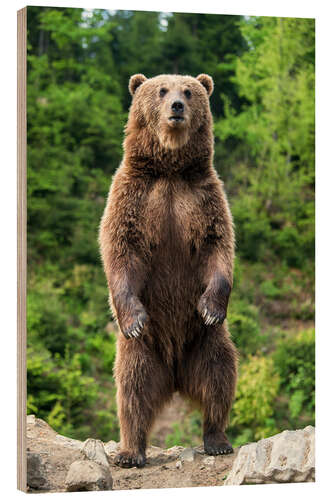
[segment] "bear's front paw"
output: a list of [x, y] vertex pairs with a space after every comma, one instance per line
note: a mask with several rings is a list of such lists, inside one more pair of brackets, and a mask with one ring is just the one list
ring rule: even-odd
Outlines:
[[145, 312], [141, 312], [136, 318], [136, 319], [128, 324], [123, 328], [122, 329], [123, 335], [124, 333], [125, 338], [129, 339], [130, 338], [139, 338], [142, 334], [147, 318], [147, 316]]
[[200, 301], [198, 306], [198, 310], [204, 322], [207, 326], [211, 326], [215, 325], [222, 324], [226, 316], [226, 311], [224, 307], [219, 306], [212, 301], [207, 298], [202, 297]]

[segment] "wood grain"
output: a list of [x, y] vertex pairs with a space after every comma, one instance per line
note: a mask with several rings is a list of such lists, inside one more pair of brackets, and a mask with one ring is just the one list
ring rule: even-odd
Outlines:
[[27, 264], [27, 128], [26, 105], [27, 37], [27, 8], [23, 8], [17, 12], [17, 230], [18, 234], [17, 241], [17, 488], [23, 491], [27, 491], [26, 432], [26, 399], [27, 395], [26, 354], [26, 286]]

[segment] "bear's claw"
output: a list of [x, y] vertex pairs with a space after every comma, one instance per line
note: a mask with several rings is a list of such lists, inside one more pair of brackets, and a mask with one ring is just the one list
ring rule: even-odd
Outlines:
[[234, 451], [231, 445], [230, 445], [226, 443], [225, 444], [218, 446], [206, 446], [205, 448], [205, 452], [206, 454], [215, 456], [217, 455], [230, 454]]
[[200, 301], [198, 306], [198, 310], [203, 320], [205, 325], [210, 326], [215, 326], [219, 324], [222, 324], [226, 316], [225, 310], [221, 307], [214, 303], [210, 303], [206, 298]]
[[129, 328], [123, 331], [124, 335], [127, 339], [132, 338], [138, 338], [140, 337], [145, 324], [145, 318], [139, 317]]
[[211, 326], [219, 324], [223, 322], [225, 318], [225, 314], [223, 313], [218, 314], [210, 313], [208, 311], [206, 307], [202, 315], [204, 322], [207, 326]]
[[144, 453], [133, 454], [133, 453], [127, 451], [123, 451], [118, 454], [115, 458], [114, 463], [119, 466], [125, 468], [137, 467], [140, 468], [145, 466], [146, 462], [146, 457]]

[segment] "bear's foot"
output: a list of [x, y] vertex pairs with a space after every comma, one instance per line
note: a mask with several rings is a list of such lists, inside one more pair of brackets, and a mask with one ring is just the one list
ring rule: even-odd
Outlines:
[[139, 453], [141, 452], [136, 453], [127, 451], [120, 451], [120, 452], [115, 458], [114, 463], [119, 466], [125, 468], [137, 467], [140, 468], [145, 466], [146, 462], [146, 457], [144, 453]]
[[216, 434], [208, 434], [204, 436], [204, 450], [206, 454], [211, 455], [229, 454], [233, 453], [233, 448], [229, 441], [224, 433], [218, 433]]

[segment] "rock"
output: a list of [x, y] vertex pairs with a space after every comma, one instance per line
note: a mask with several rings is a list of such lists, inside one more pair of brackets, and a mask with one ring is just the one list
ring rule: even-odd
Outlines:
[[178, 458], [181, 453], [184, 449], [183, 447], [179, 446], [173, 446], [173, 447], [166, 449], [168, 450], [163, 450], [164, 454], [165, 454], [170, 457], [177, 458]]
[[108, 458], [105, 451], [103, 442], [98, 439], [88, 439], [82, 444], [81, 451], [81, 455], [83, 456], [83, 460], [77, 460], [71, 464], [66, 479], [65, 484], [67, 491], [88, 491], [111, 490], [113, 483], [110, 470]]
[[214, 466], [215, 464], [215, 457], [213, 456], [209, 456], [203, 459], [203, 464], [209, 466]]
[[119, 447], [119, 443], [116, 442], [112, 440], [108, 442], [104, 445], [104, 448], [107, 455], [111, 455], [116, 453], [118, 451]]
[[57, 434], [46, 422], [41, 419], [35, 417], [35, 415], [27, 415], [27, 437], [35, 438], [37, 437], [43, 439], [49, 439], [56, 436]]
[[[47, 423], [33, 415], [27, 416], [27, 430], [26, 434], [27, 440], [27, 451], [38, 456], [40, 458], [30, 460], [28, 455], [28, 473], [27, 483], [30, 490], [37, 491], [65, 491], [65, 484], [66, 475], [71, 464], [76, 460], [80, 460], [82, 442], [58, 435]], [[39, 466], [39, 459], [43, 465]], [[33, 471], [37, 466], [37, 470]]]
[[164, 449], [156, 446], [150, 446], [147, 450], [147, 458], [149, 463], [155, 466], [160, 465], [174, 461], [178, 459], [181, 453], [184, 449], [183, 447], [177, 446], [168, 449]]
[[182, 462], [179, 460], [178, 460], [175, 465], [177, 469], [181, 469], [182, 467]]
[[36, 418], [34, 414], [29, 414], [31, 415], [27, 415], [27, 425], [33, 425], [31, 426], [35, 425], [36, 421]]
[[193, 462], [195, 459], [197, 455], [197, 453], [194, 449], [190, 448], [185, 448], [184, 451], [182, 451], [179, 457], [182, 463], [185, 462]]
[[156, 454], [164, 451], [163, 448], [156, 446], [152, 445], [151, 444], [150, 449], [152, 453], [156, 453]]
[[91, 460], [79, 460], [71, 464], [66, 479], [65, 484], [67, 491], [87, 491], [110, 490], [112, 489], [112, 479], [109, 470], [96, 462]]
[[67, 491], [86, 491], [111, 490], [113, 485], [108, 459], [103, 443], [99, 440], [92, 439], [88, 439], [82, 444], [81, 451], [81, 455], [83, 456], [83, 460], [77, 460], [71, 464], [65, 482]]
[[46, 476], [46, 467], [39, 454], [27, 452], [27, 484], [29, 488], [40, 490], [46, 490], [50, 487]]
[[225, 484], [230, 485], [272, 483], [307, 482], [311, 482], [315, 480], [315, 430], [311, 425], [302, 430], [290, 431], [285, 431], [272, 437], [241, 447]]
[[82, 447], [82, 441], [77, 440], [66, 437], [59, 434], [57, 434], [54, 439], [54, 441], [58, 444], [62, 445], [62, 446], [70, 448], [76, 450], [80, 450]]
[[95, 462], [100, 465], [108, 469], [109, 465], [108, 459], [102, 441], [93, 439], [87, 439], [83, 444], [81, 450], [84, 457]]

